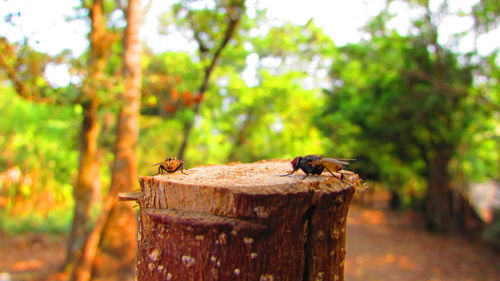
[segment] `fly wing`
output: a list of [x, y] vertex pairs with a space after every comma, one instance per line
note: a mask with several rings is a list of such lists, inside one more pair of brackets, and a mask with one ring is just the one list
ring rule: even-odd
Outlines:
[[[319, 161], [324, 158], [323, 157], [322, 155], [308, 155], [303, 157], [302, 156], [302, 160], [306, 162], [307, 163], [308, 163], [312, 164], [312, 162]], [[315, 165], [314, 163], [313, 165]]]
[[339, 171], [342, 167], [348, 165], [349, 163], [347, 162], [332, 158], [321, 158], [321, 159], [314, 161], [311, 162], [311, 165], [322, 165], [334, 172], [335, 172]]
[[152, 166], [156, 166], [162, 164], [164, 162], [161, 162], [157, 163], [152, 165]]
[[352, 159], [341, 159], [345, 161], [342, 161], [337, 159], [331, 158], [322, 158], [311, 162], [312, 165], [321, 165], [319, 164], [327, 165], [332, 164], [344, 166], [350, 164], [349, 162], [344, 162]]

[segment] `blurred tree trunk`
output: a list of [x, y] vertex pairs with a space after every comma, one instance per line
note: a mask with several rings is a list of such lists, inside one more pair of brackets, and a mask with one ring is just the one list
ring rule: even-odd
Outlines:
[[452, 157], [453, 149], [444, 149], [436, 150], [436, 154], [429, 160], [426, 180], [427, 184], [427, 197], [425, 203], [425, 210], [427, 225], [428, 229], [439, 232], [449, 231], [455, 229], [456, 229], [455, 221], [459, 218], [454, 219], [453, 208], [453, 192], [451, 188], [451, 177], [448, 169], [448, 165]]
[[[110, 48], [115, 36], [106, 30], [106, 22], [103, 7], [103, 0], [95, 0], [88, 6], [91, 24], [91, 30], [89, 35], [90, 47], [87, 67], [88, 71], [81, 88], [79, 97], [74, 100], [65, 100], [61, 98], [45, 95], [51, 87], [38, 87], [37, 80], [43, 79], [41, 71], [31, 73], [32, 69], [43, 69], [43, 65], [30, 65], [32, 62], [14, 52], [12, 48], [6, 49], [0, 55], [0, 67], [5, 70], [9, 79], [13, 83], [15, 91], [22, 97], [33, 102], [64, 104], [81, 104], [83, 118], [80, 130], [80, 144], [78, 172], [74, 186], [73, 193], [75, 202], [73, 222], [68, 239], [65, 266], [68, 271], [74, 270], [82, 256], [82, 250], [90, 223], [93, 199], [99, 185], [99, 151], [98, 146], [99, 126], [98, 110], [100, 103], [97, 91], [103, 87], [104, 77], [104, 70]], [[13, 64], [9, 64], [4, 56], [16, 56]], [[87, 6], [84, 2], [82, 6]]]
[[453, 145], [448, 145], [436, 150], [435, 154], [430, 160], [428, 164], [429, 167], [426, 179], [427, 185], [427, 196], [425, 202], [425, 211], [426, 223], [429, 230], [439, 232], [457, 232], [475, 235], [483, 228], [484, 224], [475, 212], [467, 198], [464, 194], [452, 186], [452, 178], [448, 168], [455, 149]]
[[78, 173], [76, 183], [74, 187], [73, 192], [75, 202], [74, 213], [71, 230], [68, 239], [68, 244], [66, 256], [66, 269], [73, 270], [81, 257], [82, 253], [82, 249], [85, 242], [87, 231], [90, 224], [93, 199], [99, 184], [99, 163], [98, 146], [99, 124], [98, 114], [99, 100], [97, 93], [99, 86], [99, 82], [103, 79], [106, 60], [103, 42], [106, 35], [106, 26], [103, 8], [103, 0], [94, 0], [89, 10], [91, 25], [91, 30], [89, 35], [90, 47], [90, 52], [88, 64], [88, 74], [81, 89], [82, 95], [83, 120], [80, 135], [80, 153]]
[[[139, 131], [139, 122], [142, 73], [141, 65], [142, 47], [139, 34], [143, 16], [143, 12], [140, 0], [129, 0], [126, 16], [127, 20], [127, 26], [125, 31], [124, 44], [123, 70], [125, 89], [123, 94], [120, 98], [121, 106], [118, 119], [112, 174], [109, 197], [115, 199], [118, 192], [132, 190], [137, 183], [137, 169], [136, 148]], [[128, 204], [120, 203], [114, 204], [114, 201], [105, 220], [104, 227], [97, 252], [94, 260], [92, 270], [93, 280], [133, 280], [134, 276], [136, 249], [136, 219], [134, 210]]]
[[[427, 185], [427, 195], [425, 203], [425, 213], [428, 230], [440, 232], [458, 232], [467, 233], [472, 231], [467, 222], [472, 207], [465, 194], [452, 186], [452, 176], [449, 170], [449, 166], [457, 147], [462, 140], [462, 135], [452, 137], [448, 136], [449, 132], [453, 132], [452, 112], [446, 110], [457, 110], [465, 101], [470, 94], [468, 89], [472, 79], [469, 75], [461, 75], [448, 60], [446, 51], [438, 41], [438, 27], [433, 19], [435, 17], [430, 7], [430, 1], [425, 2], [426, 13], [424, 19], [424, 33], [427, 44], [426, 52], [427, 62], [431, 62], [433, 69], [426, 69], [425, 64], [420, 64], [420, 73], [433, 87], [434, 92], [442, 95], [446, 101], [432, 118], [439, 118], [446, 129], [446, 134], [433, 128], [432, 119], [429, 123], [430, 131], [434, 133], [434, 137], [439, 136], [431, 144], [431, 153], [426, 157], [427, 163], [426, 181]], [[447, 3], [443, 3], [438, 12], [445, 13], [448, 7]], [[458, 79], [462, 76], [462, 81], [453, 81]], [[429, 77], [425, 73], [433, 73]], [[474, 221], [481, 224], [479, 220]]]

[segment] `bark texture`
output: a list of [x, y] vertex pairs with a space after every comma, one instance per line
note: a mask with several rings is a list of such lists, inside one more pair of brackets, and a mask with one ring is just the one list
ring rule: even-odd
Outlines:
[[140, 206], [137, 267], [138, 280], [171, 280], [194, 281], [217, 280], [300, 281], [315, 280], [332, 281], [342, 280], [345, 255], [345, 231], [347, 211], [355, 189], [347, 182], [328, 176], [313, 176], [301, 181], [302, 174], [280, 177], [290, 169], [290, 163], [283, 161], [270, 161], [247, 164], [241, 164], [201, 167], [185, 171], [188, 175], [174, 174], [140, 178], [141, 192], [121, 194], [122, 200], [136, 200]]
[[90, 52], [88, 64], [89, 72], [82, 88], [82, 100], [83, 118], [80, 136], [80, 153], [78, 173], [76, 183], [74, 187], [73, 194], [75, 199], [74, 216], [70, 233], [68, 240], [68, 246], [66, 256], [66, 265], [70, 270], [74, 270], [78, 263], [82, 255], [82, 251], [90, 224], [93, 199], [97, 191], [99, 184], [99, 155], [98, 147], [99, 125], [98, 110], [100, 101], [97, 93], [104, 75], [104, 69], [107, 59], [110, 44], [102, 44], [110, 41], [105, 39], [111, 36], [107, 33], [102, 0], [94, 0], [89, 8], [89, 12], [91, 23], [91, 31], [89, 35], [90, 47]]
[[[121, 97], [121, 105], [118, 118], [117, 133], [115, 144], [115, 157], [113, 162], [110, 193], [114, 198], [118, 192], [129, 191], [135, 188], [137, 176], [137, 162], [136, 149], [139, 131], [139, 120], [142, 72], [141, 68], [142, 48], [139, 34], [139, 30], [142, 24], [143, 12], [140, 0], [129, 0], [127, 11], [127, 25], [124, 40], [124, 66], [123, 70], [125, 89]], [[102, 214], [106, 219], [99, 246], [93, 265], [92, 280], [134, 280], [134, 268], [136, 249], [135, 239], [136, 235], [136, 218], [134, 210], [126, 204], [120, 203], [112, 206], [109, 211], [105, 210], [110, 215]]]

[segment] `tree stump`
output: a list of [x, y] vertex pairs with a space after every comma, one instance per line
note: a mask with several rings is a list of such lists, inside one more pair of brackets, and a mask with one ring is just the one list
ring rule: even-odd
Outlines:
[[355, 188], [347, 182], [331, 176], [310, 176], [303, 180], [300, 173], [283, 177], [291, 168], [289, 161], [272, 160], [246, 164], [235, 164], [197, 167], [186, 171], [187, 175], [180, 173], [140, 177], [141, 192], [120, 194], [120, 200], [136, 200], [140, 206], [138, 241], [137, 276], [139, 281], [163, 280], [196, 281], [226, 280], [277, 281], [342, 281], [345, 255], [346, 217]]

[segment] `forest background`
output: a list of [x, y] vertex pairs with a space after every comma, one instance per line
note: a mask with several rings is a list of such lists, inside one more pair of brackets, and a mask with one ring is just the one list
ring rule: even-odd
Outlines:
[[[184, 0], [166, 4], [154, 32], [176, 46], [159, 50], [140, 41], [140, 26], [152, 11], [149, 2], [132, 1], [84, 0], [74, 7], [74, 13], [67, 18], [68, 24], [79, 24], [88, 31], [88, 43], [81, 53], [69, 49], [54, 53], [39, 51], [40, 37], [23, 31], [23, 10], [2, 10], [3, 24], [19, 31], [18, 37], [0, 37], [0, 229], [10, 235], [29, 231], [68, 233], [67, 270], [74, 271], [82, 265], [91, 235], [98, 233], [98, 249], [106, 239], [114, 215], [123, 217], [123, 211], [108, 199], [118, 192], [137, 188], [137, 176], [157, 173], [151, 165], [171, 156], [182, 158], [188, 168], [199, 165], [278, 158], [289, 158], [312, 153], [357, 160], [350, 168], [361, 174], [373, 189], [385, 189], [391, 193], [391, 207], [416, 209], [423, 214], [428, 230], [478, 235], [499, 246], [500, 224], [494, 211], [481, 212], [477, 204], [499, 202], [481, 183], [498, 186], [500, 166], [500, 135], [499, 36], [500, 3], [492, 0], [468, 1], [385, 1], [360, 30], [357, 42], [337, 43], [311, 19], [301, 24], [273, 19], [256, 2], [240, 0], [197, 1]], [[449, 27], [459, 19], [467, 23], [451, 33]], [[60, 33], [54, 40], [70, 40]], [[55, 74], [65, 73], [64, 83]], [[125, 245], [106, 246], [116, 250]], [[111, 260], [113, 250], [106, 252]], [[475, 201], [477, 192], [483, 197]]]

